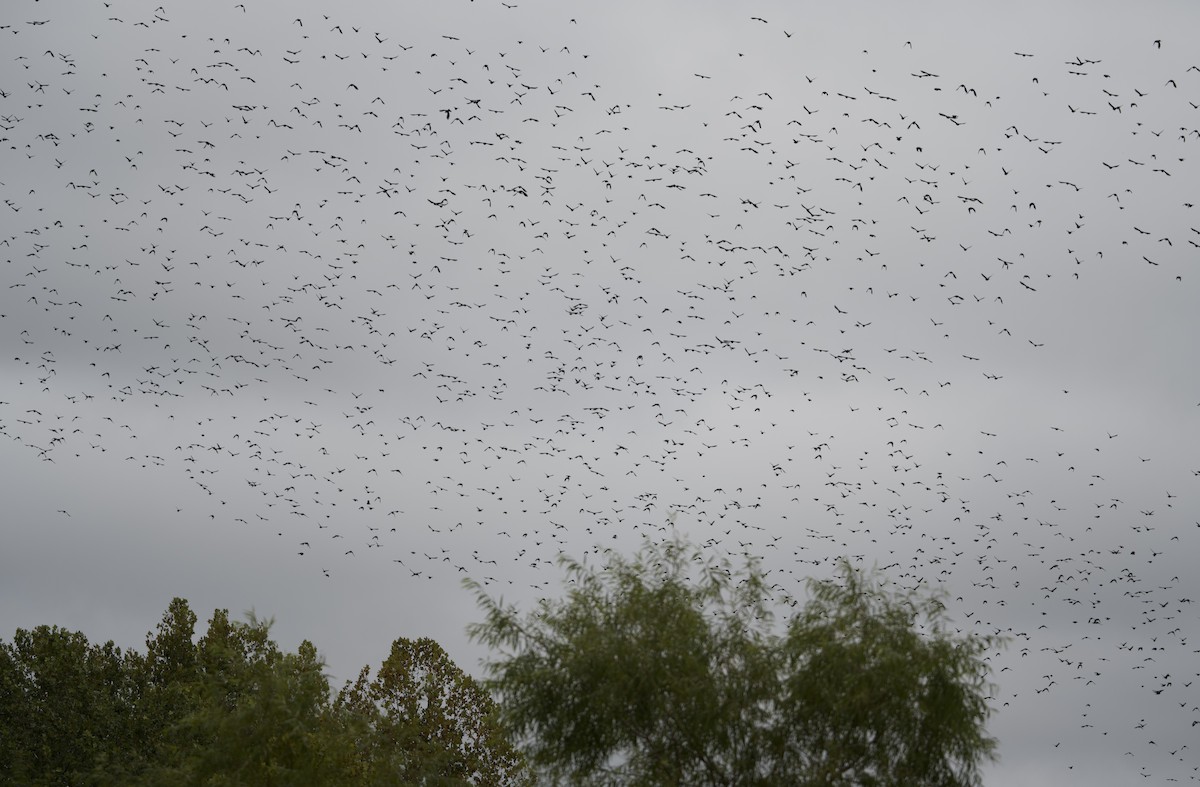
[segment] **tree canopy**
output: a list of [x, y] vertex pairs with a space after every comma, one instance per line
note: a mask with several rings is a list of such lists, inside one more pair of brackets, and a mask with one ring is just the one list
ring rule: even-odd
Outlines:
[[[543, 601], [526, 616], [471, 583], [485, 618], [468, 629], [472, 637], [498, 653], [486, 666], [505, 721], [545, 780], [578, 784], [801, 785], [978, 785], [983, 764], [995, 758], [996, 741], [985, 732], [991, 687], [985, 654], [1002, 643], [997, 637], [959, 634], [949, 625], [941, 595], [934, 590], [904, 591], [889, 587], [881, 577], [841, 561], [835, 578], [809, 580], [807, 602], [775, 598], [755, 560], [738, 568], [680, 540], [648, 544], [631, 559], [611, 554], [601, 567], [564, 558], [566, 595]], [[776, 622], [775, 609], [783, 600], [789, 616]]]
[[373, 679], [367, 667], [334, 696], [316, 648], [305, 640], [294, 653], [282, 651], [270, 636], [270, 623], [250, 616], [246, 622], [231, 621], [226, 610], [215, 610], [204, 635], [195, 639], [196, 618], [184, 599], [174, 599], [147, 643], [146, 653], [90, 644], [83, 634], [49, 626], [17, 631], [11, 642], [0, 642], [0, 785], [205, 785], [211, 787], [289, 785], [518, 785], [528, 782], [523, 758], [500, 732], [493, 699], [431, 640], [398, 639]]
[[522, 614], [469, 581], [485, 616], [467, 631], [493, 651], [484, 683], [462, 672], [433, 639], [397, 639], [375, 673], [367, 666], [335, 694], [316, 648], [307, 641], [288, 653], [270, 637], [270, 620], [234, 621], [217, 609], [198, 638], [195, 615], [183, 598], [172, 601], [142, 652], [89, 643], [83, 634], [49, 626], [17, 631], [11, 642], [0, 641], [0, 785], [464, 785], [503, 787], [541, 782], [597, 785], [976, 785], [997, 744], [984, 728], [992, 712], [987, 655], [1002, 639], [962, 633], [951, 626], [939, 591], [895, 589], [879, 575], [842, 561], [832, 579], [810, 579], [804, 601], [779, 596], [756, 560], [735, 566], [679, 539], [647, 544], [631, 558], [609, 552], [601, 566], [564, 558], [565, 593]]

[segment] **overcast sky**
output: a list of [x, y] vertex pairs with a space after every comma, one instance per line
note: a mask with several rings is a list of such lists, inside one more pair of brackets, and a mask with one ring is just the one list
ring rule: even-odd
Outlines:
[[1009, 648], [991, 655], [1001, 757], [989, 785], [1116, 785], [1198, 779], [1198, 492], [1200, 181], [1192, 151], [1200, 146], [1200, 10], [1190, 3], [801, 3], [476, 1], [321, 3], [12, 2], [0, 7], [0, 537], [0, 636], [48, 622], [139, 649], [174, 595], [187, 598], [203, 622], [216, 607], [274, 617], [281, 644], [313, 640], [339, 681], [382, 659], [394, 637], [434, 636], [472, 673], [485, 654], [463, 632], [478, 616], [464, 576], [523, 606], [559, 590], [555, 556], [632, 549], [675, 528], [718, 551], [761, 558], [781, 593], [801, 594], [805, 576], [830, 577], [836, 556], [879, 567], [899, 585], [944, 587], [961, 630], [1010, 636]]

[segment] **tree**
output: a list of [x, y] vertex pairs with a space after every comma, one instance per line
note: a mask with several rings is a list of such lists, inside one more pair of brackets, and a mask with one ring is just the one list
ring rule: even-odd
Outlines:
[[350, 723], [333, 708], [323, 662], [311, 642], [302, 642], [296, 653], [281, 652], [269, 635], [270, 621], [260, 621], [251, 614], [245, 623], [229, 622], [227, 611], [215, 611], [208, 630], [197, 646], [195, 679], [183, 687], [191, 705], [169, 733], [172, 745], [150, 780], [156, 783], [211, 785], [326, 785], [355, 784], [356, 762]]
[[102, 646], [91, 645], [83, 634], [43, 624], [30, 631], [18, 630], [12, 643], [0, 643], [0, 783], [27, 784], [73, 784], [94, 782], [99, 764], [111, 759], [116, 751], [137, 746], [134, 721], [137, 690], [129, 672], [133, 660], [110, 642]]
[[397, 639], [373, 681], [366, 668], [335, 697], [315, 646], [305, 640], [294, 653], [281, 650], [270, 635], [271, 623], [250, 615], [245, 622], [230, 621], [227, 610], [215, 610], [204, 635], [195, 641], [195, 616], [184, 599], [173, 599], [156, 630], [146, 636], [146, 654], [89, 644], [84, 634], [47, 626], [17, 631], [11, 643], [0, 642], [0, 785], [204, 785], [210, 787], [305, 785], [370, 787], [389, 785], [508, 787], [528, 782], [523, 757], [500, 732], [491, 696], [457, 667], [434, 641]]
[[486, 690], [454, 664], [438, 643], [427, 638], [412, 640], [402, 638], [394, 641], [389, 655], [371, 681], [366, 667], [354, 682], [345, 684], [337, 703], [357, 717], [369, 719], [371, 735], [360, 745], [372, 771], [393, 773], [407, 783], [493, 787], [525, 784], [529, 780], [523, 757], [503, 735], [497, 720], [497, 707]]
[[544, 600], [526, 617], [470, 582], [485, 618], [467, 629], [472, 638], [500, 652], [488, 665], [489, 685], [499, 697], [503, 720], [523, 744], [532, 764], [547, 781], [587, 784], [806, 785], [968, 785], [980, 782], [980, 766], [995, 757], [996, 741], [986, 734], [989, 685], [986, 651], [1000, 644], [999, 638], [952, 634], [939, 593], [891, 591], [880, 578], [842, 561], [833, 580], [809, 580], [809, 600], [780, 627], [775, 623], [773, 598], [760, 565], [752, 560], [735, 570], [727, 560], [712, 561], [699, 549], [679, 539], [646, 546], [631, 559], [613, 555], [600, 568], [564, 558], [567, 592], [562, 600]]
[[185, 716], [193, 710], [196, 697], [195, 687], [199, 678], [196, 645], [194, 641], [196, 617], [186, 600], [174, 597], [154, 631], [147, 634], [145, 656], [129, 650], [129, 679], [136, 692], [132, 736], [137, 746], [123, 748], [101, 766], [102, 771], [114, 777], [114, 783], [135, 784], [138, 776], [153, 765], [161, 763], [169, 756], [172, 743], [170, 735]]

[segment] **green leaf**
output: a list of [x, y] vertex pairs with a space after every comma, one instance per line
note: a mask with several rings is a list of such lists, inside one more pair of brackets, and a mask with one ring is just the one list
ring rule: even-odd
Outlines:
[[775, 602], [759, 565], [753, 559], [737, 567], [679, 539], [647, 544], [631, 559], [613, 554], [602, 567], [562, 558], [565, 590], [562, 600], [545, 600], [525, 616], [470, 583], [485, 618], [467, 629], [473, 639], [493, 648], [488, 685], [500, 700], [502, 718], [545, 780], [591, 784], [767, 785], [772, 784], [977, 784], [980, 765], [994, 755], [995, 743], [983, 729], [990, 712], [985, 654], [998, 640], [948, 635], [940, 595], [890, 591], [879, 578], [841, 562], [836, 579], [811, 582], [809, 601], [780, 626], [775, 623]]

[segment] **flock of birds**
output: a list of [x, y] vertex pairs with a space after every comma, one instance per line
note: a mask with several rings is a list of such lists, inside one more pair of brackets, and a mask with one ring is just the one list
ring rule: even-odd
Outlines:
[[[362, 560], [393, 564], [398, 587], [472, 576], [510, 597], [555, 591], [558, 553], [628, 548], [673, 526], [718, 549], [760, 558], [785, 598], [846, 554], [902, 583], [946, 586], [963, 630], [1007, 635], [1011, 646], [993, 655], [1001, 753], [1064, 747], [1068, 769], [1112, 752], [1124, 774], [1194, 781], [1200, 776], [1197, 583], [1189, 558], [1199, 546], [1193, 337], [1199, 239], [1192, 149], [1200, 143], [1200, 67], [1180, 60], [1167, 39], [1131, 43], [1129, 51], [1080, 53], [1004, 47], [1001, 73], [926, 52], [922, 41], [886, 40], [827, 62], [805, 55], [813, 34], [763, 16], [728, 19], [728, 47], [654, 66], [647, 52], [595, 51], [584, 11], [464, 0], [447, 19], [358, 21], [308, 10], [298, 17], [248, 3], [208, 9], [116, 0], [71, 12], [16, 2], [0, 12], [0, 449], [7, 465], [45, 463], [67, 488], [89, 472], [132, 484], [187, 487], [161, 508], [190, 526], [271, 530], [282, 559], [308, 561], [316, 581], [334, 581]], [[47, 503], [47, 514], [85, 526], [86, 510]], [[1056, 730], [1043, 740], [1021, 740], [1039, 719]]]

